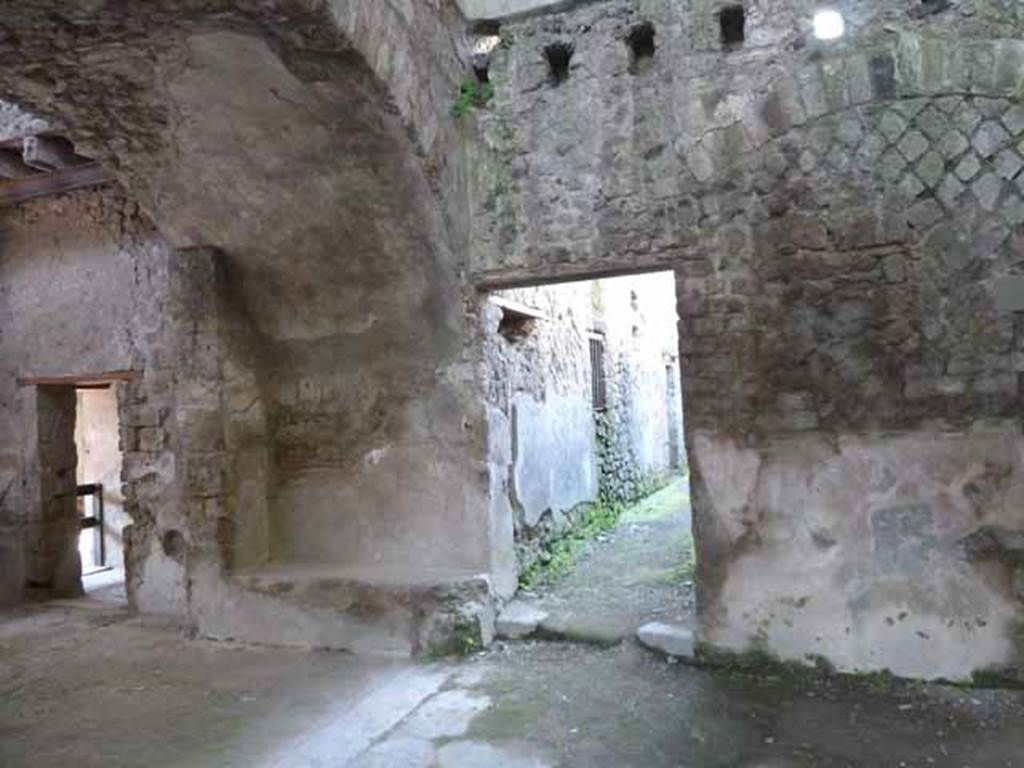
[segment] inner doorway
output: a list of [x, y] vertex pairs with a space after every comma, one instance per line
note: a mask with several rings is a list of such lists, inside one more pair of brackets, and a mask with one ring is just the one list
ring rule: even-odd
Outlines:
[[492, 418], [492, 464], [500, 465], [513, 523], [522, 597], [581, 632], [574, 616], [623, 637], [652, 620], [691, 623], [694, 598], [694, 554], [683, 418], [675, 274], [669, 271], [497, 290], [487, 298], [487, 349], [488, 395]]
[[53, 377], [21, 379], [21, 383], [35, 390], [39, 509], [30, 528], [25, 589], [28, 600], [78, 597], [84, 593], [109, 602], [126, 602], [123, 535], [128, 520], [121, 488], [122, 459], [118, 413], [119, 383], [130, 379], [130, 372], [117, 372], [87, 378]]
[[77, 385], [75, 395], [76, 413], [74, 437], [77, 458], [76, 473], [76, 501], [82, 528], [79, 538], [79, 556], [81, 561], [83, 586], [86, 593], [98, 598], [125, 601], [124, 582], [123, 530], [130, 521], [125, 510], [121, 479], [123, 457], [121, 452], [116, 383]]

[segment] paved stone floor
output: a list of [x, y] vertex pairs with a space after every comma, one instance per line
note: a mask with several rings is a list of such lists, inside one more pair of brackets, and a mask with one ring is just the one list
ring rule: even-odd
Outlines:
[[694, 609], [693, 565], [694, 559], [688, 480], [681, 478], [627, 510], [615, 528], [585, 545], [571, 571], [551, 585], [538, 587], [534, 593], [520, 594], [521, 599], [550, 614], [544, 628], [552, 634], [600, 644], [620, 641], [633, 636], [641, 625], [650, 621], [692, 624]]
[[484, 654], [457, 663], [423, 664], [364, 660], [337, 653], [288, 651], [191, 640], [169, 627], [143, 623], [112, 604], [85, 598], [0, 615], [0, 766], [42, 768], [51, 766], [153, 768], [608, 768], [779, 768], [813, 766], [939, 766], [981, 768], [1024, 766], [1024, 692], [972, 691], [936, 686], [910, 686], [704, 671], [671, 663], [628, 642], [612, 648], [539, 641], [499, 644]]

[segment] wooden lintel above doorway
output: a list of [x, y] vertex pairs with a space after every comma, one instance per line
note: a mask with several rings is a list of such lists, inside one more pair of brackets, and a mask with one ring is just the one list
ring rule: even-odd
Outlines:
[[30, 376], [20, 377], [16, 380], [19, 386], [71, 386], [82, 389], [106, 387], [113, 383], [137, 380], [141, 375], [141, 371], [129, 370], [117, 370], [97, 373], [63, 376]]

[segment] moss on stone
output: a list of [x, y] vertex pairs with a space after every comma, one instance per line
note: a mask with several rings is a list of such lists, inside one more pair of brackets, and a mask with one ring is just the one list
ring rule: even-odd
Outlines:
[[889, 669], [860, 672], [839, 672], [827, 658], [819, 655], [808, 655], [805, 661], [784, 660], [767, 650], [762, 643], [755, 641], [748, 650], [740, 652], [721, 649], [705, 643], [699, 643], [696, 650], [698, 664], [726, 672], [734, 672], [758, 677], [782, 679], [798, 685], [811, 685], [823, 679], [837, 680], [865, 688], [874, 693], [889, 693], [895, 689], [919, 684], [918, 682], [896, 676]]
[[482, 650], [484, 645], [478, 620], [456, 613], [450, 615], [449, 620], [445, 622], [444, 631], [436, 631], [431, 634], [431, 638], [426, 649], [426, 655], [431, 658], [440, 658], [454, 656], [467, 656]]
[[600, 534], [612, 529], [617, 525], [623, 513], [624, 507], [616, 504], [597, 503], [584, 506], [578, 517], [560, 534], [545, 544], [534, 560], [522, 570], [520, 577], [520, 586], [527, 589], [555, 583], [568, 573], [575, 561], [582, 546]]
[[[695, 656], [699, 665], [729, 673], [733, 672], [767, 678], [778, 678], [798, 683], [810, 684], [822, 678], [838, 679], [852, 685], [860, 686], [874, 693], [885, 694], [922, 685], [922, 681], [900, 677], [887, 669], [875, 671], [853, 672], [840, 672], [823, 656], [807, 656], [807, 663], [783, 660], [765, 649], [761, 643], [755, 641], [748, 650], [740, 652], [721, 649], [705, 643], [698, 643]], [[951, 685], [966, 688], [1024, 689], [1024, 668], [1002, 667], [974, 671], [970, 683], [945, 681]]]

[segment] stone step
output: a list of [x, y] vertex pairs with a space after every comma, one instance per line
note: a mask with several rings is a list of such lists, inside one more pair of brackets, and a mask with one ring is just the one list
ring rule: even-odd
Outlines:
[[516, 600], [508, 604], [499, 614], [496, 624], [496, 633], [498, 637], [505, 639], [521, 639], [533, 635], [539, 627], [549, 616], [548, 612], [528, 603]]
[[538, 635], [546, 639], [608, 647], [619, 644], [632, 634], [634, 628], [617, 617], [575, 613], [570, 611], [552, 614], [540, 624]]
[[672, 657], [688, 661], [695, 660], [695, 640], [693, 631], [683, 625], [658, 622], [652, 622], [641, 626], [637, 633], [637, 637], [641, 644], [648, 648]]
[[359, 654], [407, 657], [465, 654], [487, 647], [494, 637], [495, 600], [487, 576], [458, 572], [404, 572], [393, 569], [365, 568], [334, 568], [318, 565], [288, 564], [241, 571], [211, 598], [195, 606], [198, 633], [207, 638], [273, 645], [348, 651]]

